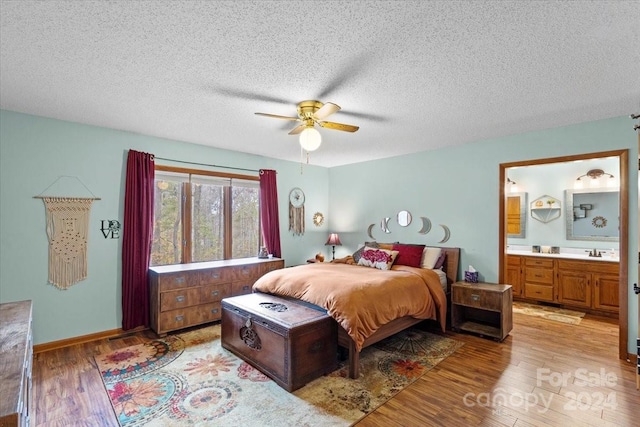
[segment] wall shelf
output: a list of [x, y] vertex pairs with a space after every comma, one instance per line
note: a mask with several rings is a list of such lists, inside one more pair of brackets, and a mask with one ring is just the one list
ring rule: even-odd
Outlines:
[[532, 201], [530, 207], [531, 217], [541, 222], [546, 223], [561, 217], [561, 201], [548, 195], [545, 195]]

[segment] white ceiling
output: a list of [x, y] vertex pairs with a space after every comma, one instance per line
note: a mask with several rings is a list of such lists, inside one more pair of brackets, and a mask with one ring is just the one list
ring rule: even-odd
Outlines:
[[310, 158], [311, 164], [333, 166], [433, 149], [490, 138], [640, 112], [640, 1], [261, 1], [0, 1], [0, 108], [295, 161], [301, 160], [297, 136], [286, 135], [297, 123], [258, 116], [254, 112], [295, 115], [295, 103], [309, 98], [334, 102], [343, 108], [327, 120], [361, 126], [355, 134], [320, 128], [324, 143]]

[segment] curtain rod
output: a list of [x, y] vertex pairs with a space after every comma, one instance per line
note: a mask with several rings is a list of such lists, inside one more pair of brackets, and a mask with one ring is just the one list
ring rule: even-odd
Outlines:
[[251, 169], [225, 166], [210, 164], [208, 164], [193, 162], [165, 158], [154, 156], [154, 159], [169, 161], [175, 162], [195, 165], [212, 167], [230, 169], [234, 170], [238, 170], [254, 172], [261, 172], [258, 170]]

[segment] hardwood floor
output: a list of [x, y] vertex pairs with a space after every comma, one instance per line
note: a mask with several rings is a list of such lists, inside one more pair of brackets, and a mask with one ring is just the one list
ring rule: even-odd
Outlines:
[[[617, 320], [587, 315], [579, 325], [569, 325], [530, 316], [514, 313], [514, 329], [503, 343], [465, 334], [447, 333], [466, 344], [409, 387], [359, 422], [356, 426], [425, 426], [429, 425], [468, 426], [635, 426], [640, 415], [640, 391], [636, 390], [635, 365], [618, 359]], [[147, 341], [156, 337], [150, 332], [141, 332], [125, 338], [99, 341], [36, 354], [33, 369], [35, 426], [118, 426], [92, 356]]]

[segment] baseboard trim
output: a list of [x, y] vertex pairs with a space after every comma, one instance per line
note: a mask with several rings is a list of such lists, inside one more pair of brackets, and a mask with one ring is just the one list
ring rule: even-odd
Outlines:
[[63, 348], [75, 345], [106, 339], [112, 339], [127, 336], [133, 333], [144, 331], [148, 328], [142, 326], [140, 327], [125, 331], [120, 328], [71, 338], [45, 343], [34, 345], [33, 349], [34, 353], [40, 353]]

